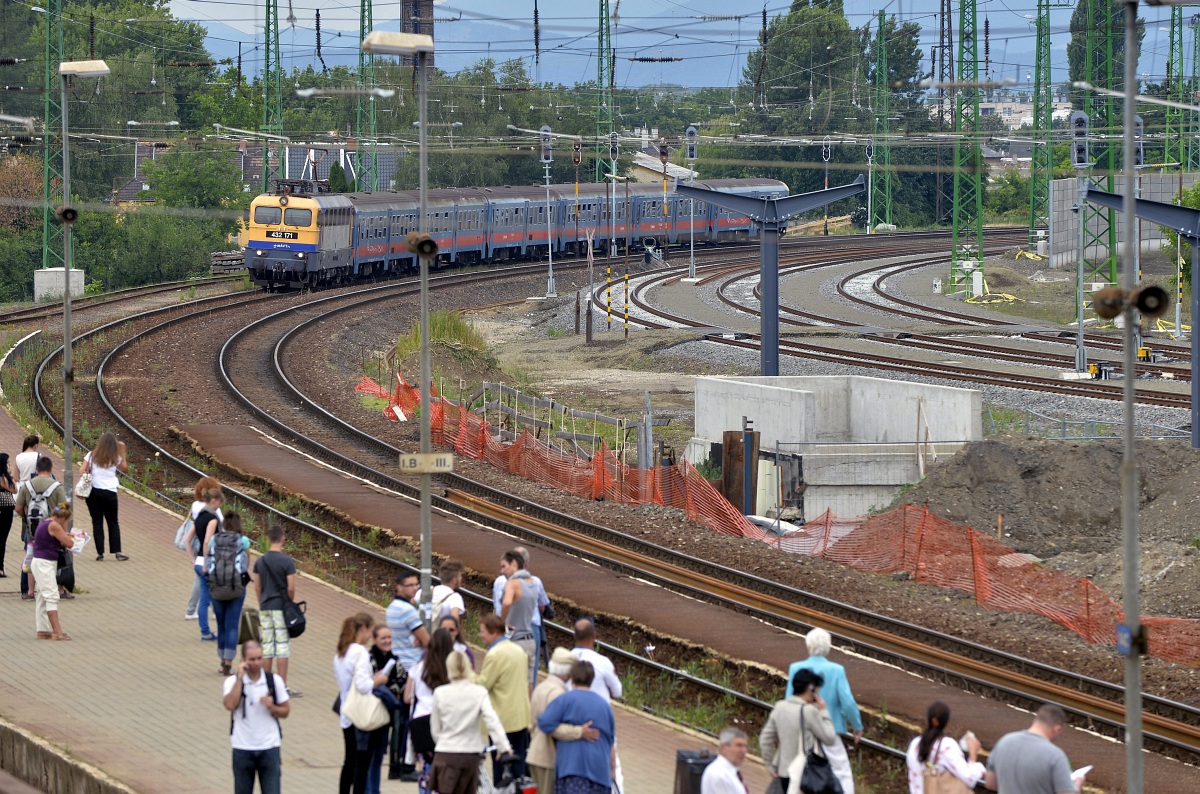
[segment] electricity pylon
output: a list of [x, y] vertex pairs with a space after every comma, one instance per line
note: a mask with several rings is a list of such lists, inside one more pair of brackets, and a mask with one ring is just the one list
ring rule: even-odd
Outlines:
[[889, 89], [887, 51], [885, 32], [886, 16], [882, 9], [878, 14], [875, 72], [875, 98], [874, 151], [879, 168], [873, 180], [872, 208], [874, 217], [870, 219], [871, 228], [875, 229], [879, 223], [892, 224], [890, 145], [889, 139], [890, 125]]
[[964, 0], [960, 5], [956, 98], [952, 219], [951, 292], [970, 291], [971, 272], [977, 268], [982, 272], [984, 263], [983, 234], [983, 161], [978, 129], [980, 110], [980, 78], [976, 0]]

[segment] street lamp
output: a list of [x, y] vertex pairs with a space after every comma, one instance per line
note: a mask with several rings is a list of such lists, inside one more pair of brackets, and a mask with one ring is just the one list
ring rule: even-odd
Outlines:
[[[387, 55], [416, 56], [419, 79], [419, 226], [422, 231], [427, 225], [428, 170], [427, 165], [427, 91], [428, 87], [427, 56], [434, 52], [434, 41], [431, 35], [380, 31], [376, 30], [369, 33], [360, 45], [364, 52]], [[428, 256], [420, 256], [420, 304], [421, 362], [420, 385], [421, 394], [420, 435], [420, 451], [425, 457], [431, 454], [431, 370], [429, 337]], [[431, 491], [431, 473], [427, 470], [421, 473], [420, 529], [421, 535], [421, 609], [427, 628], [431, 628], [432, 616]]]
[[63, 259], [64, 263], [63, 317], [64, 331], [63, 360], [63, 482], [67, 500], [72, 497], [73, 458], [73, 437], [72, 394], [74, 377], [72, 355], [71, 300], [71, 228], [78, 215], [77, 210], [70, 206], [71, 196], [70, 183], [67, 84], [70, 77], [101, 77], [112, 73], [104, 60], [63, 62], [59, 64], [62, 118], [63, 187], [64, 205], [56, 210], [56, 215], [64, 227]]

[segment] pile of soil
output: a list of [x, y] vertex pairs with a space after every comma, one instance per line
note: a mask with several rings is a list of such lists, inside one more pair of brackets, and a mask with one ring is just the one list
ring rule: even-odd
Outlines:
[[[1088, 577], [1118, 602], [1122, 597], [1123, 565], [1121, 507], [1121, 469], [1123, 453], [1121, 442], [1072, 443], [1011, 436], [1001, 436], [966, 446], [958, 455], [932, 469], [927, 478], [902, 497], [909, 504], [925, 506], [938, 515], [993, 534], [1002, 526], [1003, 541], [1019, 551], [1035, 555], [1058, 569]], [[1141, 441], [1137, 444], [1139, 517], [1143, 613], [1157, 616], [1192, 617], [1200, 610], [1200, 484], [1200, 453], [1177, 442]]]

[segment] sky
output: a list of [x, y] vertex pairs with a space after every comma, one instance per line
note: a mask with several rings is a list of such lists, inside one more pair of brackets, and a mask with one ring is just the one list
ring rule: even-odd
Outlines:
[[[632, 88], [664, 82], [694, 87], [735, 85], [750, 50], [756, 47], [763, 6], [714, 0], [608, 0], [617, 17], [612, 27], [619, 87]], [[490, 56], [499, 62], [522, 57], [537, 81], [570, 84], [596, 78], [597, 0], [539, 0], [540, 62], [535, 68], [532, 24], [534, 0], [439, 0], [434, 15], [437, 65], [452, 72]], [[281, 22], [281, 60], [286, 69], [317, 63], [314, 32], [315, 10], [321, 9], [322, 55], [328, 65], [355, 63], [357, 56], [359, 3], [354, 0], [278, 0]], [[261, 57], [262, 0], [171, 0], [170, 7], [177, 18], [194, 20], [209, 27], [208, 49], [219, 57], [232, 57], [242, 41], [244, 66], [250, 72]], [[1012, 78], [1031, 87], [1036, 0], [978, 0], [979, 28], [988, 20], [993, 78]], [[1153, 82], [1160, 82], [1165, 71], [1170, 10], [1142, 5], [1139, 15], [1147, 21], [1140, 70]], [[915, 21], [923, 27], [922, 47], [928, 63], [929, 46], [938, 38], [938, 0], [892, 0], [883, 8], [903, 21]], [[1051, 13], [1054, 83], [1065, 80], [1069, 17], [1075, 3], [1065, 4]], [[877, 0], [843, 0], [851, 27], [872, 25], [880, 6]], [[401, 2], [393, 0], [372, 5], [376, 29], [398, 30]], [[765, 5], [769, 18], [785, 12], [791, 3], [769, 0]], [[673, 63], [634, 63], [629, 57], [663, 57], [684, 59]], [[1184, 46], [1191, 51], [1190, 32]], [[740, 18], [730, 18], [735, 7]]]

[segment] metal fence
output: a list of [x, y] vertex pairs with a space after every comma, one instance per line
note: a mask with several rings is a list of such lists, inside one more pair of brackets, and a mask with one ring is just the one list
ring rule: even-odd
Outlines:
[[[990, 406], [985, 406], [985, 413], [993, 434], [1008, 430], [1048, 440], [1111, 440], [1123, 437], [1123, 425], [1119, 422], [1107, 422], [1096, 420], [1074, 420], [1044, 415], [1027, 408], [1016, 420], [997, 419]], [[1147, 439], [1190, 440], [1190, 428], [1170, 427], [1153, 423], [1140, 423], [1135, 426], [1135, 437]]]

